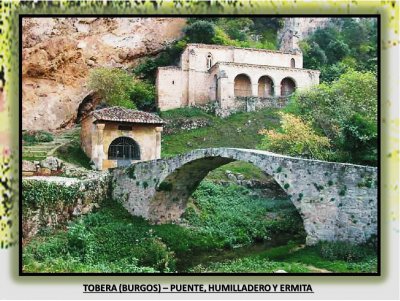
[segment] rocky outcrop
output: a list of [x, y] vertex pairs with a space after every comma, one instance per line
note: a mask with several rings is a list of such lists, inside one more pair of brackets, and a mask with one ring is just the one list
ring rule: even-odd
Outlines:
[[24, 18], [22, 26], [22, 66], [23, 130], [53, 130], [63, 128], [73, 124], [77, 117], [79, 105], [91, 91], [88, 91], [86, 84], [90, 69], [100, 66], [107, 66], [121, 68], [127, 68], [135, 66], [140, 58], [157, 54], [168, 44], [181, 36], [183, 27], [186, 23], [185, 18]]
[[284, 24], [282, 28], [278, 32], [278, 41], [280, 50], [285, 51], [295, 51], [293, 52], [301, 51], [299, 45], [299, 41], [306, 38], [316, 30], [320, 28], [326, 27], [331, 18], [306, 18], [300, 17], [298, 18], [284, 18]]

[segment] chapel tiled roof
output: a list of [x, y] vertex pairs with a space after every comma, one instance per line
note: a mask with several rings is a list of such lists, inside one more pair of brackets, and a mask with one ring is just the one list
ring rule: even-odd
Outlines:
[[113, 107], [109, 107], [93, 111], [92, 114], [96, 121], [106, 121], [127, 122], [132, 123], [153, 124], [164, 124], [165, 122], [159, 117], [157, 115], [146, 112], [119, 107], [114, 105]]

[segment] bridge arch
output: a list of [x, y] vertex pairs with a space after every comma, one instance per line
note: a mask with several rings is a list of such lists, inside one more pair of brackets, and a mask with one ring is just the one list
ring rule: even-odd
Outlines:
[[[166, 176], [162, 178], [156, 186], [156, 191], [151, 200], [151, 204], [149, 208], [149, 217], [155, 222], [160, 223], [178, 220], [186, 208], [186, 205], [190, 197], [198, 187], [199, 185], [210, 172], [224, 165], [238, 161], [250, 163], [262, 170], [263, 172], [272, 177], [275, 181], [282, 189], [289, 198], [290, 196], [289, 187], [282, 182], [277, 180], [272, 169], [268, 170], [264, 164], [258, 160], [254, 160], [250, 157], [234, 156], [214, 156], [210, 155], [190, 161], [178, 167]], [[301, 212], [294, 202], [293, 204], [301, 215]]]
[[322, 240], [336, 240], [356, 242], [364, 242], [370, 237], [377, 234], [377, 169], [372, 167], [289, 157], [264, 151], [246, 149], [226, 148], [212, 148], [195, 150], [183, 155], [179, 155], [173, 158], [148, 161], [136, 163], [127, 168], [113, 170], [113, 198], [121, 200], [125, 208], [132, 214], [144, 217], [156, 223], [176, 220], [184, 210], [189, 197], [209, 171], [234, 161], [242, 161], [251, 163], [273, 177], [290, 198], [303, 220], [304, 228], [307, 234], [306, 243], [310, 245]]

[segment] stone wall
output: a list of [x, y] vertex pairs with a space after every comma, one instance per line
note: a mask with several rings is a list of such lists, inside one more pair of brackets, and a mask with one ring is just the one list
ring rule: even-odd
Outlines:
[[169, 159], [137, 163], [126, 169], [117, 169], [113, 171], [113, 197], [120, 200], [131, 214], [145, 217], [156, 223], [171, 221], [178, 221], [186, 206], [186, 202], [203, 178], [212, 170], [222, 165], [238, 160], [251, 163], [258, 167], [273, 178], [289, 196], [303, 219], [305, 231], [307, 232], [307, 244], [314, 244], [321, 240], [338, 240], [356, 242], [363, 242], [370, 237], [377, 234], [378, 207], [377, 198], [377, 169], [372, 167], [294, 158], [263, 151], [225, 148], [197, 150]]
[[182, 78], [182, 70], [177, 67], [159, 67], [156, 78], [157, 98], [157, 107], [162, 108], [162, 110], [167, 110], [172, 109], [179, 108], [183, 106], [183, 98], [182, 93], [183, 89]]
[[23, 178], [22, 183], [22, 234], [23, 240], [27, 240], [41, 230], [48, 228], [53, 229], [65, 225], [70, 220], [83, 214], [87, 214], [100, 205], [106, 198], [110, 196], [109, 185], [109, 175], [106, 171], [105, 173], [98, 173], [90, 178], [86, 179], [55, 177], [35, 177]]

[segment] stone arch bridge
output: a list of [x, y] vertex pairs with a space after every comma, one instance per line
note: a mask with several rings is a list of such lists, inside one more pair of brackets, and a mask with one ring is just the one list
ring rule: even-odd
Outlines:
[[377, 235], [378, 206], [377, 199], [377, 168], [373, 167], [295, 158], [258, 150], [230, 148], [211, 148], [194, 150], [186, 154], [167, 159], [160, 159], [136, 163], [126, 168], [120, 168], [112, 170], [113, 198], [122, 200], [124, 206], [131, 214], [141, 216], [155, 223], [159, 223], [178, 220], [185, 208], [188, 199], [203, 179], [210, 171], [233, 161], [245, 161], [253, 164], [275, 179], [275, 180], [289, 196], [302, 217], [307, 236], [306, 243], [310, 245], [322, 240], [338, 240], [356, 242], [363, 242], [373, 235]]

